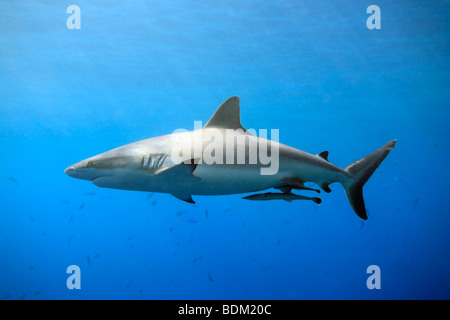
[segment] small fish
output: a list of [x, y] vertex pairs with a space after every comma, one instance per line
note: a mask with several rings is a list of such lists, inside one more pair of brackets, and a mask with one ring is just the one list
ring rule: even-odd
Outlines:
[[153, 193], [149, 193], [147, 197], [146, 196], [146, 200], [149, 200], [154, 194]]
[[209, 210], [205, 209], [205, 215], [207, 219], [209, 219], [208, 215], [208, 211]]
[[183, 219], [184, 222], [193, 223], [197, 223], [198, 221], [194, 219]]
[[84, 204], [81, 204], [78, 208], [78, 210], [80, 210], [84, 208]]
[[134, 235], [132, 235], [128, 237], [127, 240], [127, 241], [131, 241], [134, 237]]
[[192, 263], [195, 263], [203, 259], [203, 256], [201, 256], [194, 258], [192, 261]]
[[91, 266], [91, 262], [89, 254], [87, 254], [87, 260], [88, 266]]
[[18, 184], [18, 180], [17, 179], [13, 177], [9, 177], [8, 180], [10, 181]]
[[263, 271], [261, 272], [267, 271], [271, 269], [271, 266], [266, 266], [268, 267], [260, 267], [256, 269], [259, 271]]
[[182, 210], [184, 211], [178, 211], [176, 214], [176, 216], [181, 216], [188, 212], [187, 210]]
[[414, 208], [416, 208], [416, 206], [417, 206], [419, 202], [419, 198], [417, 197], [414, 202]]
[[33, 216], [28, 216], [29, 220], [33, 222], [37, 221], [36, 220]]
[[71, 203], [67, 200], [62, 200], [62, 203], [67, 204]]
[[83, 194], [83, 195], [88, 196], [94, 196], [97, 194], [94, 192], [86, 192], [84, 193]]
[[321, 204], [321, 199], [316, 197], [308, 197], [294, 194], [289, 192], [290, 193], [273, 193], [269, 192], [267, 193], [263, 193], [255, 194], [244, 197], [243, 198], [243, 199], [252, 200], [284, 200], [288, 202], [290, 202], [294, 200], [311, 200], [317, 204]]
[[157, 201], [151, 201], [151, 205], [154, 206], [157, 204]]
[[211, 283], [214, 282], [214, 281], [210, 273], [208, 271], [207, 276], [208, 274], [208, 278]]

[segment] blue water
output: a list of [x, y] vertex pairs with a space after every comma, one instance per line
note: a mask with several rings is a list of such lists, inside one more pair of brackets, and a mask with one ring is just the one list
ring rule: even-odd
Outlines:
[[[450, 299], [450, 221], [448, 183], [450, 179], [449, 153], [450, 53], [450, 3], [446, 1], [156, 1], [0, 1], [0, 299]], [[331, 194], [321, 193], [322, 205], [301, 201], [245, 201], [241, 195], [217, 196], [193, 196], [197, 205], [187, 204], [167, 194], [154, 194], [98, 188], [89, 182], [68, 177], [63, 172], [68, 165], [127, 143], [172, 132], [178, 128], [193, 129], [194, 120], [206, 122], [228, 96], [240, 96], [242, 125], [248, 128], [279, 129], [281, 142], [314, 154], [328, 149], [330, 161], [343, 168], [395, 138], [398, 144], [363, 188], [370, 219], [364, 222], [351, 210], [341, 186], [333, 183]], [[381, 29], [368, 30], [366, 8], [373, 3], [381, 8]], [[66, 8], [73, 3], [81, 9], [81, 29], [68, 30]], [[69, 265], [80, 266], [81, 289], [68, 289], [66, 283]], [[381, 289], [367, 289], [369, 265], [379, 265]]]

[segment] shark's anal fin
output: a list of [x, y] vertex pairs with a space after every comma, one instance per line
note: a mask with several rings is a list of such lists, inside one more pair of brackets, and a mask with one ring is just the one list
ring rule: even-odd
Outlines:
[[307, 190], [314, 191], [320, 194], [320, 190], [311, 188], [305, 186], [303, 181], [299, 180], [298, 178], [292, 177], [287, 177], [282, 179], [282, 181], [288, 183], [285, 185], [283, 185], [275, 188], [280, 190], [283, 192], [288, 193], [292, 190], [290, 189], [303, 190]]
[[333, 191], [329, 188], [329, 184], [327, 183], [323, 183], [319, 186], [327, 193], [331, 193], [329, 192]]

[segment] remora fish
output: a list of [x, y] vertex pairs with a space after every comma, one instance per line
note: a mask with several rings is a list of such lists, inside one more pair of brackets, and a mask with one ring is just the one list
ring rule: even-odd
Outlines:
[[263, 193], [255, 194], [244, 197], [243, 198], [243, 199], [252, 200], [284, 200], [288, 202], [292, 202], [294, 200], [311, 200], [316, 203], [319, 204], [321, 203], [321, 199], [316, 197], [308, 197], [295, 194], [288, 192], [290, 193], [275, 193], [270, 192], [266, 193]]
[[[221, 195], [253, 192], [273, 188], [288, 191], [292, 189], [304, 189], [304, 182], [314, 182], [326, 192], [331, 192], [329, 184], [338, 182], [342, 184], [350, 204], [359, 217], [367, 219], [366, 209], [363, 198], [362, 188], [369, 178], [394, 147], [396, 140], [392, 140], [374, 152], [343, 169], [329, 162], [327, 151], [314, 155], [274, 141], [261, 138], [251, 134], [241, 126], [239, 98], [235, 96], [228, 99], [221, 105], [203, 128], [191, 131], [177, 132], [132, 143], [106, 152], [79, 162], [67, 168], [64, 172], [69, 176], [90, 181], [100, 187], [140, 191], [169, 193], [182, 200], [193, 203], [191, 195]], [[226, 151], [222, 155], [223, 162], [208, 163], [199, 161], [195, 152], [179, 155], [180, 146], [195, 144], [200, 144], [200, 151], [206, 152], [210, 146], [211, 139], [216, 133], [231, 134], [231, 141], [236, 141], [235, 150], [241, 150], [244, 146], [246, 159], [258, 152], [258, 146], [266, 143], [269, 150], [278, 150], [278, 169], [275, 174], [261, 175], [262, 169], [267, 168], [267, 164], [235, 163], [226, 165]], [[222, 151], [226, 149], [226, 143], [224, 139]]]

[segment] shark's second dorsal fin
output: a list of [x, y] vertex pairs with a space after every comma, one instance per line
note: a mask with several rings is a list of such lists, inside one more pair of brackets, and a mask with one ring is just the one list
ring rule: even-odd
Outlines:
[[323, 151], [319, 153], [318, 156], [327, 161], [328, 161], [328, 156], [329, 152], [327, 151]]
[[240, 113], [239, 96], [233, 96], [228, 99], [220, 105], [220, 106], [204, 127], [205, 128], [210, 128], [214, 127], [218, 128], [241, 129], [246, 130], [242, 126], [240, 122]]

